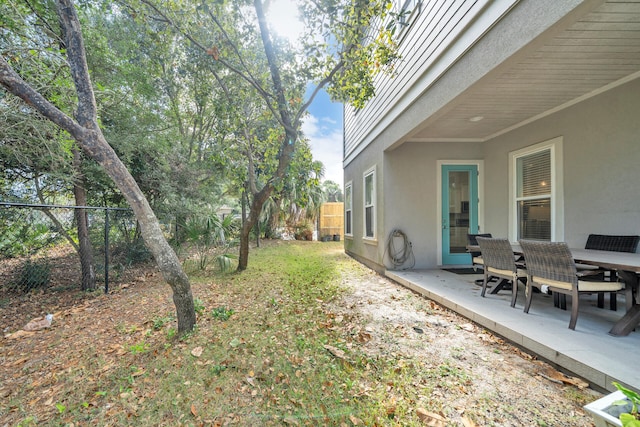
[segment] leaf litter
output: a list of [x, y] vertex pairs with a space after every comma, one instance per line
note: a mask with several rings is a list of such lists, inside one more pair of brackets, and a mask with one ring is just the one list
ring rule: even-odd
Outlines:
[[[103, 420], [135, 420], [141, 407], [157, 396], [158, 381], [190, 362], [176, 351], [183, 348], [197, 364], [213, 373], [208, 397], [175, 395], [175, 402], [184, 401], [187, 409], [177, 420], [169, 417], [164, 425], [184, 424], [209, 425], [255, 425], [255, 418], [248, 420], [238, 413], [253, 402], [291, 410], [306, 406], [304, 395], [286, 400], [265, 385], [267, 378], [273, 378], [276, 386], [290, 387], [307, 376], [312, 361], [297, 355], [285, 355], [295, 369], [292, 374], [278, 371], [276, 361], [284, 352], [262, 355], [262, 366], [247, 366], [243, 359], [253, 351], [249, 337], [237, 336], [225, 343], [230, 352], [224, 361], [209, 358], [209, 346], [224, 346], [209, 323], [225, 327], [205, 317], [197, 321], [202, 332], [211, 330], [207, 345], [178, 342], [173, 348], [166, 348], [166, 336], [153, 330], [154, 319], [168, 318], [173, 311], [169, 290], [153, 266], [144, 266], [123, 286], [113, 289], [109, 295], [85, 295], [73, 290], [33, 295], [7, 296], [12, 302], [1, 307], [0, 370], [0, 417], [10, 426], [30, 417], [44, 425], [65, 421], [69, 408], [61, 403], [72, 386], [83, 388], [87, 400], [77, 405], [100, 411]], [[427, 426], [478, 425], [513, 426], [536, 425], [546, 426], [593, 425], [581, 406], [600, 396], [579, 379], [570, 377], [456, 314], [375, 273], [348, 258], [341, 274], [341, 286], [347, 290], [335, 299], [314, 301], [327, 317], [318, 327], [342, 335], [342, 346], [323, 345], [329, 357], [353, 369], [352, 355], [362, 353], [374, 360], [378, 358], [395, 361], [397, 371], [411, 366], [421, 373], [411, 384], [385, 384], [382, 396], [375, 394], [380, 387], [373, 378], [359, 380], [350, 399], [379, 398], [386, 414], [383, 425], [403, 425], [408, 416]], [[262, 301], [248, 301], [241, 295], [225, 294], [225, 289], [212, 283], [194, 284], [194, 294], [214, 305], [237, 307], [256, 313], [253, 317], [257, 328], [269, 331], [269, 321]], [[205, 412], [206, 405], [218, 398], [234, 399], [237, 411], [210, 418]], [[53, 312], [53, 323], [48, 327], [12, 338], [30, 320]], [[274, 421], [268, 417], [261, 419], [265, 425], [318, 425], [316, 420], [289, 415]], [[123, 378], [122, 390], [117, 399], [101, 388], [115, 375]], [[216, 380], [226, 369], [241, 373], [242, 381], [230, 385]], [[268, 307], [277, 316], [288, 302], [286, 294], [270, 299]], [[143, 364], [148, 358], [167, 358], [167, 368], [148, 370]], [[342, 425], [367, 425], [359, 413], [344, 415]], [[271, 337], [276, 348], [289, 344], [286, 337], [275, 335]], [[330, 390], [337, 385], [327, 381], [314, 387]], [[176, 324], [172, 319], [160, 329], [165, 333]], [[198, 385], [185, 378], [187, 388], [194, 391]], [[403, 414], [402, 406], [410, 408]]]

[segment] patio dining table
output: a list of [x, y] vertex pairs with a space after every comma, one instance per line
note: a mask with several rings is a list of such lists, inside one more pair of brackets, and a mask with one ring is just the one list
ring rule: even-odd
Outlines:
[[[578, 263], [591, 265], [611, 270], [616, 270], [623, 279], [625, 283], [625, 288], [638, 289], [640, 269], [640, 253], [617, 252], [577, 248], [570, 248], [574, 260]], [[629, 308], [624, 316], [614, 324], [609, 334], [615, 336], [626, 336], [640, 324], [640, 300]], [[514, 254], [522, 254], [522, 250], [519, 244], [512, 244]], [[469, 251], [474, 248], [468, 247]]]

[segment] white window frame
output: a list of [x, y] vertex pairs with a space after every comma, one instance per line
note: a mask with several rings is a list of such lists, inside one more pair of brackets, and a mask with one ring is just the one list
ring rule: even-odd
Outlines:
[[[345, 184], [345, 218], [344, 231], [345, 229], [345, 236], [353, 237], [353, 188], [352, 181], [350, 181]], [[348, 212], [351, 215], [347, 215]]]
[[557, 137], [550, 140], [546, 141], [515, 151], [509, 153], [509, 175], [511, 178], [509, 181], [509, 239], [513, 242], [517, 242], [518, 238], [518, 201], [522, 199], [517, 196], [517, 159], [542, 151], [550, 150], [551, 183], [550, 190], [551, 220], [551, 241], [564, 241], [564, 209], [562, 157], [562, 151], [563, 141], [562, 137]]
[[[376, 170], [375, 166], [364, 172], [363, 177], [363, 238], [366, 240], [375, 241], [377, 236], [376, 235], [376, 195], [377, 191], [376, 178]], [[366, 181], [370, 175], [372, 178], [372, 186], [371, 203], [367, 205], [367, 190]], [[371, 220], [372, 236], [367, 236], [367, 209], [370, 208], [372, 213]]]
[[405, 29], [409, 28], [416, 16], [420, 13], [422, 0], [395, 0], [394, 11], [399, 14], [402, 14], [409, 10], [409, 13], [397, 19], [396, 23], [397, 27], [395, 35], [396, 39], [401, 40], [405, 33]]

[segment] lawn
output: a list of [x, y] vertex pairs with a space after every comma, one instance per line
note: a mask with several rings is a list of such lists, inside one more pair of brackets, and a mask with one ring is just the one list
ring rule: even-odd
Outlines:
[[[520, 408], [500, 404], [486, 388], [477, 396], [476, 360], [463, 365], [458, 359], [469, 358], [459, 342], [486, 342], [486, 350], [472, 349], [479, 362], [503, 351], [533, 366], [536, 362], [494, 337], [481, 339], [460, 328], [449, 329], [451, 336], [462, 334], [443, 360], [434, 360], [396, 349], [399, 341], [367, 325], [367, 316], [355, 308], [360, 302], [372, 310], [375, 300], [358, 301], [347, 283], [360, 280], [374, 283], [379, 277], [344, 254], [340, 242], [271, 242], [252, 251], [247, 272], [224, 274], [214, 271], [190, 271], [198, 318], [196, 330], [185, 336], [178, 336], [170, 291], [152, 267], [108, 295], [69, 292], [64, 302], [46, 292], [17, 297], [10, 304], [41, 309], [31, 317], [54, 313], [52, 327], [32, 334], [7, 329], [1, 342], [0, 395], [0, 424], [28, 426], [69, 425], [239, 425], [243, 426], [318, 425], [416, 426], [431, 425], [526, 425], [535, 418], [537, 425], [555, 425], [548, 420], [563, 419], [562, 425], [585, 425], [581, 406], [593, 397], [587, 392], [537, 379], [544, 394], [553, 393], [562, 398], [532, 409], [528, 415], [510, 418], [509, 412]], [[411, 345], [421, 348], [438, 344], [421, 331], [430, 327], [423, 319], [410, 335], [397, 324], [382, 325], [399, 337], [420, 338]], [[407, 291], [397, 298], [395, 289], [389, 299], [411, 300], [423, 318], [433, 315], [445, 316], [445, 310]], [[519, 390], [526, 405], [527, 385], [519, 379], [512, 386]], [[436, 423], [436, 413], [449, 420]], [[530, 372], [522, 372], [522, 378], [531, 379]], [[37, 299], [38, 305], [25, 303]], [[376, 352], [369, 345], [376, 342]]]

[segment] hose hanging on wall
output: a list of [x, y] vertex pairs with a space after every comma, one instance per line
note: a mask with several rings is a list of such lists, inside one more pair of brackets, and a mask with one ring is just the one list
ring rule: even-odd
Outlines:
[[403, 265], [408, 261], [411, 261], [411, 265], [404, 268], [407, 269], [412, 268], [415, 264], [415, 260], [412, 249], [412, 245], [405, 233], [398, 229], [394, 229], [389, 235], [382, 262], [387, 254], [393, 266], [391, 269], [397, 269]]

